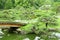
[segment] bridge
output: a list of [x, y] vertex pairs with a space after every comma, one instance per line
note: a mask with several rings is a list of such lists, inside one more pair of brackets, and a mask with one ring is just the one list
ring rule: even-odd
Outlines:
[[4, 27], [2, 28], [6, 27], [8, 28], [9, 27], [20, 27], [30, 23], [36, 23], [38, 21], [38, 17], [37, 19], [27, 20], [15, 20], [13, 21], [9, 20], [11, 21], [7, 20], [0, 20], [0, 27]]
[[13, 31], [12, 32], [16, 30], [18, 28], [26, 25], [27, 24], [32, 23], [36, 23], [38, 21], [36, 19], [32, 20], [27, 20], [29, 21], [25, 20], [17, 20], [13, 21], [3, 20], [4, 21], [0, 20], [0, 28], [4, 29], [7, 28], [9, 29], [9, 32]]
[[0, 28], [4, 28], [15, 27], [20, 27], [26, 25], [24, 23], [16, 22], [0, 22]]
[[2, 28], [2, 30], [3, 30], [7, 28], [9, 32], [17, 31], [16, 30], [16, 29], [25, 25], [27, 25], [25, 23], [15, 22], [10, 22], [8, 21], [4, 22], [0, 21], [0, 28]]

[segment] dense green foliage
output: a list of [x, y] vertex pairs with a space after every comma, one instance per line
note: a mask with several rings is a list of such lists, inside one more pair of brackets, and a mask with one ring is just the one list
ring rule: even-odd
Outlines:
[[[55, 38], [53, 39], [53, 38], [51, 39], [46, 36], [50, 36], [48, 35], [50, 32], [49, 33], [47, 28], [51, 28], [52, 27], [52, 28], [60, 28], [60, 0], [0, 0], [0, 21], [7, 21], [7, 20], [11, 22], [12, 20], [13, 22], [20, 21], [20, 22], [27, 23], [27, 25], [25, 25], [25, 26], [21, 27], [19, 29], [21, 29], [21, 30], [23, 33], [22, 34], [24, 34], [24, 32], [26, 32], [26, 35], [10, 34], [6, 32], [5, 34], [7, 35], [4, 35], [4, 37], [1, 40], [21, 40], [24, 39], [24, 38], [29, 37], [32, 40], [35, 38], [36, 35], [35, 34], [36, 34], [42, 38], [46, 40], [57, 40], [57, 38]], [[29, 34], [29, 33], [35, 33], [35, 34]], [[22, 19], [23, 21], [21, 21]], [[57, 29], [56, 29], [57, 30]], [[60, 30], [60, 29], [59, 29]], [[60, 32], [60, 31], [59, 31]], [[45, 35], [44, 35], [45, 34]]]
[[[44, 10], [51, 10], [52, 11], [53, 10], [53, 12], [57, 12], [57, 10], [59, 10], [59, 5], [60, 3], [58, 2], [59, 0], [47, 0], [45, 1], [45, 0], [38, 0], [38, 1], [37, 0], [0, 0], [0, 9], [2, 10], [0, 12], [1, 14], [0, 14], [1, 16], [0, 17], [1, 20], [3, 18], [3, 20], [9, 19], [9, 20], [12, 19], [12, 20], [16, 20], [16, 19], [25, 19], [26, 20], [28, 19], [29, 20], [29, 19], [35, 19], [37, 16], [36, 15], [40, 15], [41, 12], [39, 14], [34, 12], [34, 11], [36, 11], [40, 9], [41, 10], [44, 11]], [[56, 5], [58, 5], [56, 6]], [[35, 14], [37, 14], [35, 15]], [[10, 15], [8, 16], [8, 15]], [[43, 13], [43, 12], [42, 12]], [[52, 13], [53, 14], [53, 13]], [[24, 15], [23, 15], [24, 14]]]
[[[55, 25], [56, 27], [56, 23], [58, 26], [57, 19], [58, 14], [59, 16], [60, 10], [60, 0], [0, 0], [0, 20], [8, 20], [12, 21], [17, 20], [28, 20], [26, 21], [31, 20], [33, 20], [32, 22], [32, 25], [34, 25], [39, 28], [47, 26], [46, 27], [49, 25]], [[28, 23], [28, 26], [26, 26], [25, 30], [29, 30], [26, 28], [29, 27], [30, 29], [31, 24], [30, 27]], [[38, 21], [34, 23], [33, 22], [34, 21], [36, 20], [34, 20], [32, 19], [36, 19]]]

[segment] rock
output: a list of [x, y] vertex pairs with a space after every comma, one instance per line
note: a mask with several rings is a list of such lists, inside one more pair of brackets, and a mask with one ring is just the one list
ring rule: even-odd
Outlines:
[[25, 31], [21, 31], [21, 34], [27, 34], [27, 32]]
[[58, 40], [60, 40], [59, 38]]
[[40, 10], [44, 10], [52, 8], [51, 7], [51, 5], [43, 5], [38, 9]]
[[2, 31], [2, 29], [0, 29], [0, 38], [2, 38], [4, 34]]
[[4, 32], [3, 34], [2, 29], [0, 29], [0, 35], [4, 35]]
[[50, 38], [56, 38], [56, 37], [52, 35], [53, 36], [47, 36]]
[[3, 36], [0, 36], [0, 38], [3, 38]]
[[58, 38], [60, 38], [60, 33], [53, 32], [51, 35], [53, 35], [57, 37]]
[[19, 29], [17, 29], [17, 32], [20, 34], [27, 34], [27, 32], [23, 30]]
[[15, 29], [18, 31], [22, 31], [22, 30], [18, 28], [19, 29]]
[[25, 40], [31, 40], [28, 38], [24, 38], [26, 39], [22, 39]]
[[10, 34], [6, 35], [9, 36], [10, 36]]
[[40, 37], [36, 36], [34, 40], [40, 40]]
[[45, 39], [41, 39], [39, 40], [43, 40]]
[[51, 32], [49, 31], [53, 32], [56, 32], [56, 29], [54, 28], [49, 28], [48, 31]]

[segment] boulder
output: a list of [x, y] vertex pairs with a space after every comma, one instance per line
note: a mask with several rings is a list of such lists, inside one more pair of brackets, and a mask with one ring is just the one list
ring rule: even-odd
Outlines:
[[40, 37], [36, 36], [34, 40], [40, 40]]
[[25, 40], [31, 40], [28, 38], [24, 38], [26, 39], [22, 39]]
[[4, 35], [4, 32], [3, 34], [2, 29], [0, 29], [0, 35]]
[[0, 38], [2, 38], [4, 34], [2, 31], [2, 29], [0, 29]]
[[48, 31], [51, 32], [49, 31], [53, 32], [55, 32], [58, 31], [54, 28], [49, 28]]
[[53, 32], [51, 35], [56, 36], [58, 38], [60, 38], [60, 33]]
[[18, 34], [27, 34], [27, 32], [23, 30], [19, 29], [17, 29]]

